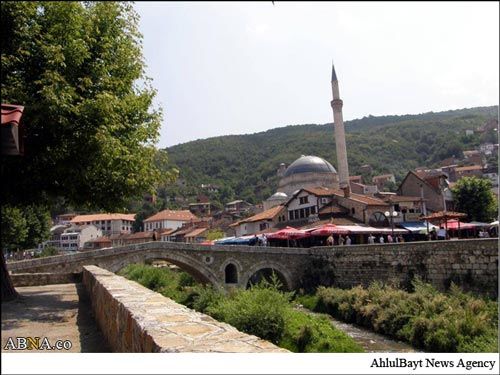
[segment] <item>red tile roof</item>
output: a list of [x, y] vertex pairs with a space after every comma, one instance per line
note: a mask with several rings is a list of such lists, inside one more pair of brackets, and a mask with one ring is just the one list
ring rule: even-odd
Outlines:
[[198, 228], [194, 230], [185, 235], [185, 237], [194, 237], [198, 236], [204, 232], [208, 230], [208, 228]]
[[90, 222], [94, 221], [113, 220], [122, 220], [135, 221], [135, 214], [129, 214], [113, 213], [110, 214], [98, 214], [80, 215], [76, 216], [70, 221], [71, 223]]
[[262, 220], [271, 220], [285, 207], [282, 205], [278, 205], [260, 213], [237, 222], [230, 225], [230, 227], [231, 227], [244, 223], [261, 221]]
[[317, 196], [331, 196], [337, 194], [343, 194], [343, 191], [338, 189], [331, 189], [323, 187], [316, 187], [314, 188], [306, 188], [302, 189], [313, 194]]
[[144, 222], [148, 222], [164, 220], [179, 221], [185, 221], [185, 222], [193, 220], [197, 220], [197, 217], [188, 210], [178, 210], [180, 211], [172, 210], [164, 210], [144, 220]]

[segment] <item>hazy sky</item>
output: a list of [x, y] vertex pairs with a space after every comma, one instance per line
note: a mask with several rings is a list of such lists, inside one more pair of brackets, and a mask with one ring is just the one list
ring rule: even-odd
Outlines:
[[221, 135], [252, 133], [288, 125], [332, 122], [330, 77], [333, 58], [344, 103], [344, 120], [370, 115], [411, 114], [479, 106], [497, 105], [499, 100], [499, 2], [441, 3], [312, 3], [252, 2], [251, 3], [204, 3], [141, 2], [134, 5], [141, 18], [140, 28], [144, 38], [144, 52], [148, 73], [158, 91], [157, 102], [165, 110], [159, 146], [164, 147], [197, 139]]

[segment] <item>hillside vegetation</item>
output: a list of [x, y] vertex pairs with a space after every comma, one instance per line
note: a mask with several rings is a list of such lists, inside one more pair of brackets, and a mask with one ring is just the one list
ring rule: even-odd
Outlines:
[[[189, 142], [168, 148], [170, 162], [180, 170], [180, 177], [187, 185], [166, 188], [165, 194], [174, 195], [192, 196], [198, 192], [201, 184], [216, 184], [224, 189], [216, 196], [211, 198], [223, 203], [234, 198], [243, 199], [256, 203], [266, 198], [275, 191], [277, 184], [276, 170], [281, 162], [288, 165], [303, 154], [321, 156], [336, 166], [335, 142], [332, 124], [317, 125], [313, 124], [305, 124], [278, 128], [254, 134], [223, 136]], [[409, 170], [419, 166], [435, 167], [442, 160], [454, 155], [459, 157], [462, 151], [476, 147], [482, 142], [496, 139], [494, 132], [466, 136], [465, 129], [473, 130], [483, 125], [487, 120], [498, 117], [498, 106], [494, 106], [415, 115], [367, 117], [345, 122], [349, 165], [351, 175], [361, 174], [359, 168], [364, 164], [370, 164], [374, 170], [373, 174], [394, 173], [399, 182]]]

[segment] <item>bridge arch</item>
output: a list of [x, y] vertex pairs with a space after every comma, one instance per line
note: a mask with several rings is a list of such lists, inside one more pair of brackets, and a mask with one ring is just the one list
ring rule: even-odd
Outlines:
[[294, 286], [293, 279], [291, 273], [281, 264], [275, 262], [265, 261], [257, 263], [250, 267], [242, 278], [241, 286], [246, 287], [251, 280], [252, 276], [264, 270], [271, 270], [275, 272], [283, 283], [286, 290], [292, 290]]
[[130, 253], [125, 253], [123, 257], [101, 265], [100, 266], [110, 271], [115, 273], [130, 264], [137, 263], [144, 263], [155, 260], [164, 260], [177, 266], [182, 270], [188, 273], [198, 281], [206, 284], [208, 283], [217, 288], [221, 288], [223, 286], [216, 274], [202, 263], [193, 257], [187, 256], [181, 253], [173, 253], [166, 250], [161, 250], [148, 250]]

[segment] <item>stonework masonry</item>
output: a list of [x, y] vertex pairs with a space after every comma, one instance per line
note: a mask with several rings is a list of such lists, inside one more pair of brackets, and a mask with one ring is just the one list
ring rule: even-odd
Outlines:
[[257, 352], [288, 352], [258, 337], [240, 332], [235, 328], [227, 324], [219, 322], [208, 316], [197, 312], [175, 302], [134, 282], [95, 266], [84, 266], [83, 271], [83, 283], [86, 290], [89, 294], [95, 319], [113, 351], [120, 352], [240, 352], [248, 353]]
[[[162, 259], [177, 265], [199, 280], [221, 288], [236, 287], [246, 287], [249, 280], [259, 270], [271, 268], [279, 275], [288, 289], [300, 288], [306, 271], [314, 271], [311, 264], [328, 264], [334, 275], [335, 285], [346, 288], [358, 285], [367, 285], [373, 281], [398, 281], [402, 284], [407, 284], [412, 277], [418, 276], [441, 290], [445, 290], [454, 282], [465, 289], [498, 297], [498, 239], [474, 239], [468, 240], [413, 242], [398, 244], [382, 244], [305, 248], [288, 248], [245, 246], [209, 246], [159, 241], [43, 258], [8, 263], [7, 267], [11, 273], [24, 273], [43, 272], [62, 273], [81, 272], [84, 265], [95, 265], [113, 272], [117, 272], [128, 264], [145, 262], [156, 259]], [[237, 284], [225, 284], [225, 271], [228, 264], [233, 264], [237, 271]]]
[[16, 287], [35, 286], [57, 284], [62, 284], [73, 283], [77, 281], [81, 278], [80, 274], [76, 273], [22, 273], [20, 274], [11, 274], [11, 278], [14, 286]]

